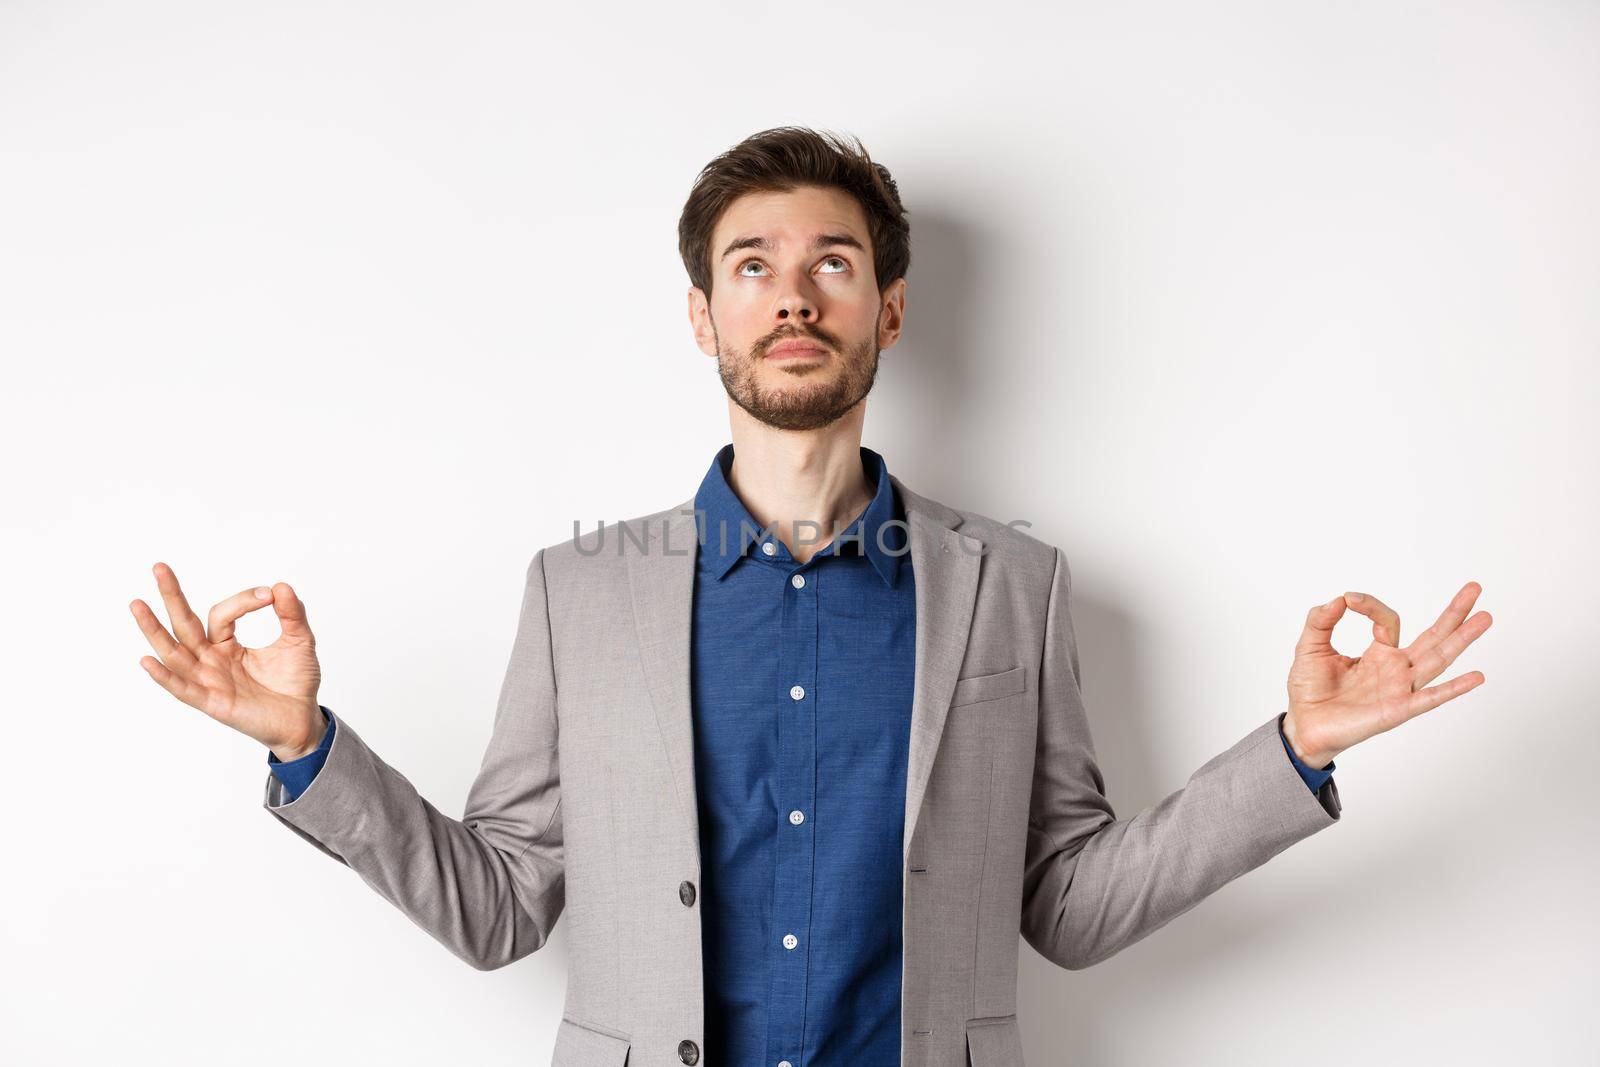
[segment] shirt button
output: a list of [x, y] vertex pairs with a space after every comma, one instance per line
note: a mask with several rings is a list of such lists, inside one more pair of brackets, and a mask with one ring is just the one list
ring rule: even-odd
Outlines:
[[797, 701], [802, 699], [805, 695], [805, 691], [803, 687], [799, 685], [795, 685], [791, 687], [790, 694], [792, 698]]
[[792, 810], [789, 815], [789, 820], [792, 824], [797, 826], [803, 823], [805, 818], [803, 812], [796, 810]]
[[699, 1057], [699, 1048], [693, 1040], [681, 1040], [678, 1046], [678, 1057], [683, 1064], [690, 1065], [697, 1064]]
[[786, 934], [783, 939], [784, 948], [791, 950], [795, 948], [798, 942], [796, 936], [792, 934]]
[[783, 1060], [778, 1063], [777, 1067], [793, 1067], [789, 1060]]
[[692, 882], [686, 880], [681, 882], [678, 889], [680, 900], [684, 906], [692, 906], [695, 899], [695, 889]]
[[774, 555], [777, 551], [775, 543], [771, 541], [767, 541], [762, 544], [762, 552], [769, 556]]
[[804, 575], [796, 573], [791, 578], [791, 584], [796, 588], [802, 588], [805, 584], [805, 579]]

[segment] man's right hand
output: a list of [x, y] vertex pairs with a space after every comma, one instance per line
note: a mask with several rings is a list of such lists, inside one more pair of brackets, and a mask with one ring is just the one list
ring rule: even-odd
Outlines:
[[[246, 589], [212, 606], [205, 625], [191, 610], [170, 567], [158, 562], [152, 567], [172, 625], [171, 634], [142, 599], [132, 601], [129, 608], [158, 657], [145, 656], [139, 661], [154, 681], [179, 700], [266, 745], [282, 762], [300, 758], [316, 749], [327, 725], [317, 699], [321, 673], [304, 605], [287, 583]], [[234, 637], [235, 620], [270, 603], [278, 616], [282, 634], [271, 646], [255, 649], [243, 647]]]

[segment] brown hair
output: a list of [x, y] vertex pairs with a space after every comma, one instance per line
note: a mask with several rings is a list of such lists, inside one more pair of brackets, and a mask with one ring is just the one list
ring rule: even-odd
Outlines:
[[857, 198], [867, 218], [879, 292], [907, 273], [910, 263], [909, 228], [895, 182], [884, 165], [873, 162], [860, 141], [796, 126], [781, 126], [755, 133], [708, 163], [697, 177], [679, 220], [679, 250], [692, 283], [709, 297], [712, 287], [710, 240], [715, 226], [727, 207], [744, 194], [760, 191], [786, 192], [800, 186], [836, 187]]

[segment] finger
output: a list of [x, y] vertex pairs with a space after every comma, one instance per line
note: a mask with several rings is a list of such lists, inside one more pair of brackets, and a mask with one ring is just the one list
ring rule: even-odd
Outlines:
[[158, 562], [153, 568], [162, 597], [172, 623], [172, 631], [179, 643], [197, 656], [207, 639], [202, 623], [191, 609], [179, 585], [175, 574], [167, 564]]
[[1335, 624], [1345, 611], [1345, 601], [1341, 595], [1326, 603], [1315, 606], [1308, 611], [1305, 625], [1295, 648], [1296, 656], [1311, 653], [1332, 652], [1331, 638]]
[[1449, 636], [1413, 660], [1414, 685], [1423, 684], [1438, 676], [1474, 641], [1492, 625], [1492, 616], [1486, 611], [1477, 614], [1465, 624], [1453, 630]]
[[1400, 619], [1396, 612], [1378, 599], [1366, 594], [1348, 591], [1344, 596], [1345, 600], [1354, 611], [1367, 616], [1373, 620], [1373, 631], [1375, 640], [1393, 647], [1397, 645], [1400, 633]]
[[221, 643], [234, 638], [236, 620], [250, 612], [267, 606], [272, 598], [271, 588], [263, 586], [256, 586], [241, 591], [214, 605], [208, 614], [207, 632], [212, 643]]
[[1473, 689], [1485, 681], [1485, 677], [1482, 672], [1473, 671], [1441, 684], [1417, 691], [1413, 696], [1407, 710], [1407, 719], [1411, 718], [1438, 707], [1444, 703]]
[[285, 582], [281, 582], [272, 587], [273, 605], [280, 622], [283, 635], [313, 641], [314, 637], [308, 623], [305, 606], [290, 585]]
[[1468, 615], [1477, 598], [1482, 593], [1482, 587], [1475, 582], [1468, 582], [1453, 598], [1434, 624], [1417, 637], [1406, 650], [1415, 660], [1454, 631]]
[[198, 664], [196, 657], [170, 635], [151, 608], [140, 599], [135, 599], [130, 605], [130, 609], [152, 648], [166, 667], [180, 672], [187, 677], [192, 676]]
[[146, 656], [141, 658], [140, 664], [155, 681], [175, 697], [181, 701], [204, 712], [205, 689], [169, 669], [153, 657]]

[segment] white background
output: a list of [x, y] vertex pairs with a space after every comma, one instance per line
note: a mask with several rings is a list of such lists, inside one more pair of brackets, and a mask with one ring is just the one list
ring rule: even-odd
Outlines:
[[[167, 696], [137, 664], [149, 650], [127, 607], [135, 596], [159, 605], [151, 564], [172, 564], [199, 612], [244, 586], [288, 580], [306, 600], [325, 666], [323, 698], [443, 810], [458, 815], [487, 740], [530, 555], [584, 527], [685, 500], [728, 435], [723, 389], [688, 329], [676, 218], [699, 166], [752, 131], [789, 122], [858, 134], [898, 179], [914, 229], [906, 335], [885, 357], [864, 439], [909, 486], [952, 505], [1017, 520], [1069, 553], [1091, 723], [1118, 815], [1131, 817], [1277, 710], [1305, 610], [1349, 588], [1377, 594], [1400, 611], [1407, 643], [1472, 579], [1496, 623], [1441, 679], [1482, 669], [1482, 688], [1338, 757], [1343, 818], [1098, 968], [1059, 972], [1024, 946], [1020, 1011], [1029, 1064], [1591, 1063], [1596, 1041], [1596, 487], [1600, 253], [1600, 9], [1585, 3], [1154, 4], [644, 4], [541, 10], [522, 4], [86, 4], [0, 3], [0, 310], [6, 653], [0, 1060], [20, 1064], [547, 1063], [565, 987], [565, 924], [545, 951], [497, 973], [471, 971], [363, 884], [262, 811], [266, 750]], [[1335, 643], [1359, 655], [1371, 631], [1349, 616]], [[270, 610], [242, 624], [247, 645], [276, 636]]]

